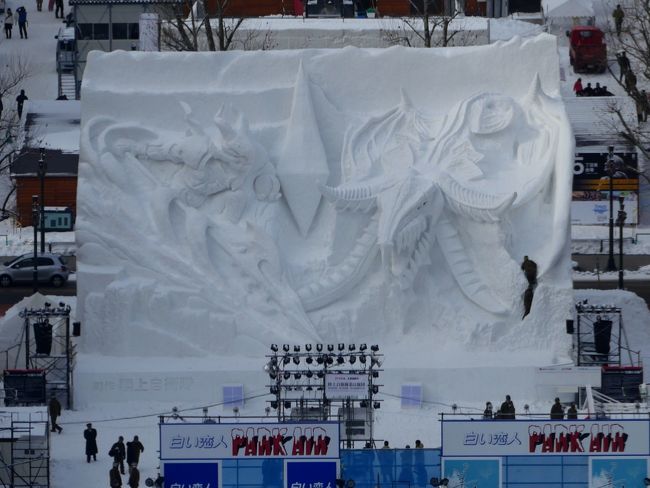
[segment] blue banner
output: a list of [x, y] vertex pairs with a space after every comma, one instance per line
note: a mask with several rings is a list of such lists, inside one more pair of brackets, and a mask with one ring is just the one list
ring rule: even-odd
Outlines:
[[291, 461], [287, 460], [285, 466], [285, 488], [336, 488], [337, 470], [337, 461]]
[[165, 486], [179, 488], [219, 488], [219, 463], [179, 462], [177, 463], [164, 463], [164, 470]]

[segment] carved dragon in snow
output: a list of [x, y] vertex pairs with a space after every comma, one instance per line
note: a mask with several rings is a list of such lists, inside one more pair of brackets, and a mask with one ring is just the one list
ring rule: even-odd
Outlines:
[[[450, 214], [477, 222], [497, 223], [517, 199], [517, 191], [500, 194], [488, 193], [475, 184], [484, 175], [478, 164], [486, 155], [476, 149], [471, 136], [496, 139], [499, 145], [499, 134], [518, 131], [517, 123], [526, 124], [519, 105], [512, 98], [484, 93], [466, 100], [452, 116], [446, 119], [436, 141], [432, 143], [431, 128], [404, 95], [401, 105], [387, 114], [370, 120], [356, 131], [344, 145], [343, 164], [343, 183], [335, 187], [321, 186], [322, 194], [340, 212], [362, 212], [370, 215], [370, 219], [347, 258], [337, 265], [328, 268], [319, 279], [297, 290], [306, 310], [318, 309], [344, 296], [363, 279], [378, 255], [403, 290], [410, 287], [419, 269], [431, 262], [430, 255], [433, 245], [437, 244], [462, 292], [472, 301], [487, 311], [497, 314], [506, 313], [508, 309], [495, 295], [475, 270]], [[537, 155], [535, 163], [548, 164], [552, 161], [552, 144], [547, 139], [546, 153]], [[534, 93], [542, 90], [536, 80], [529, 96], [531, 105], [541, 98]], [[536, 182], [537, 189], [541, 188], [542, 182]]]

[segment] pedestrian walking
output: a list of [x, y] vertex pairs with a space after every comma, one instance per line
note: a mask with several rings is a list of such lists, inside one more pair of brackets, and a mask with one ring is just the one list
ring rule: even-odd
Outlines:
[[18, 118], [22, 117], [23, 108], [24, 102], [29, 99], [26, 95], [24, 90], [21, 90], [19, 95], [16, 97]]
[[622, 29], [622, 26], [625, 15], [623, 10], [620, 4], [618, 4], [612, 14], [614, 20], [616, 32], [617, 36], [620, 37]]
[[118, 465], [120, 469], [121, 474], [125, 475], [125, 470], [124, 463], [126, 456], [126, 450], [123, 436], [119, 436], [118, 440], [114, 443], [109, 451], [108, 455], [114, 459], [114, 463]]
[[87, 462], [90, 464], [91, 456], [95, 462], [97, 459], [97, 454], [98, 450], [97, 445], [97, 431], [93, 428], [91, 423], [87, 423], [87, 427], [84, 432], [84, 438], [86, 442], [85, 452], [86, 454]]
[[118, 469], [117, 464], [114, 463], [113, 466], [109, 472], [109, 476], [110, 486], [112, 488], [117, 488], [122, 487], [122, 479], [120, 473]]
[[55, 0], [55, 18], [59, 18], [63, 19], [64, 17], [64, 4], [63, 0]]
[[42, 8], [43, 0], [36, 0], [37, 11], [42, 11]]
[[12, 12], [10, 8], [7, 8], [6, 11], [4, 19], [4, 28], [6, 39], [11, 39], [12, 35], [12, 30], [14, 22], [14, 17]]
[[616, 57], [619, 68], [619, 82], [622, 82], [623, 78], [624, 78], [631, 67], [629, 59], [627, 56], [625, 51], [621, 51], [616, 53]]
[[137, 466], [139, 462], [140, 453], [144, 452], [144, 448], [137, 435], [135, 435], [132, 441], [126, 443], [126, 456], [127, 464], [130, 469]]
[[24, 6], [21, 6], [15, 11], [18, 16], [18, 21], [19, 31], [21, 39], [28, 39], [27, 31], [27, 27], [28, 23], [27, 18], [27, 12]]
[[130, 471], [129, 480], [128, 478], [128, 483], [127, 483], [130, 488], [138, 488], [139, 485], [140, 475], [139, 471], [137, 467], [132, 467]]
[[560, 420], [564, 418], [564, 407], [561, 405], [560, 400], [558, 397], [556, 397], [553, 405], [550, 412], [550, 418], [553, 420]]
[[48, 412], [50, 417], [51, 425], [51, 432], [58, 431], [59, 435], [63, 429], [56, 422], [57, 418], [61, 415], [61, 405], [60, 403], [54, 394], [52, 394], [51, 398], [48, 405]]
[[576, 96], [582, 96], [583, 94], [583, 87], [581, 78], [579, 77], [576, 81], [573, 86], [573, 90]]

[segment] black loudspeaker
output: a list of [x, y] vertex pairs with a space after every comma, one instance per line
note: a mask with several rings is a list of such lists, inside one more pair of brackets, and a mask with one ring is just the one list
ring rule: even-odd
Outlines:
[[73, 322], [73, 328], [72, 335], [75, 337], [79, 337], [81, 334], [81, 322], [77, 321], [78, 322]]
[[33, 324], [34, 336], [36, 347], [36, 354], [45, 355], [49, 356], [52, 348], [52, 336], [53, 326], [47, 320], [40, 322], [36, 322]]
[[609, 354], [610, 350], [610, 345], [612, 325], [612, 320], [597, 320], [594, 324], [594, 339], [596, 352], [600, 354]]
[[567, 321], [566, 319], [566, 333], [569, 334], [573, 334], [574, 332], [574, 322], [572, 319], [568, 319]]

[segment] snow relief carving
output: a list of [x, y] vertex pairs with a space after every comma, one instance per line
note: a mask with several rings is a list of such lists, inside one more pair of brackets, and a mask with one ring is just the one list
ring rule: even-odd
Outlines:
[[[479, 323], [520, 323], [524, 278], [518, 267], [524, 254], [532, 255], [540, 265], [540, 287], [558, 288], [566, 278], [556, 270], [565, 263], [567, 203], [558, 193], [568, 189], [569, 172], [558, 172], [558, 160], [571, 152], [561, 139], [566, 117], [560, 102], [544, 93], [539, 77], [532, 77], [528, 93], [518, 98], [492, 91], [467, 96], [445, 112], [423, 111], [404, 88], [400, 99], [380, 112], [340, 114], [300, 59], [293, 86], [286, 90], [286, 118], [254, 123], [256, 113], [228, 101], [203, 107], [189, 97], [165, 106], [176, 125], [170, 129], [142, 119], [103, 114], [88, 118], [83, 124], [78, 217], [80, 307], [86, 321], [94, 324], [85, 347], [107, 354], [129, 354], [133, 334], [150, 338], [156, 349], [151, 354], [200, 355], [280, 342], [338, 341], [396, 339], [414, 330], [431, 335], [447, 321], [466, 325], [469, 335]], [[552, 242], [530, 239], [530, 233], [546, 226]], [[433, 312], [448, 310], [445, 318]]]

